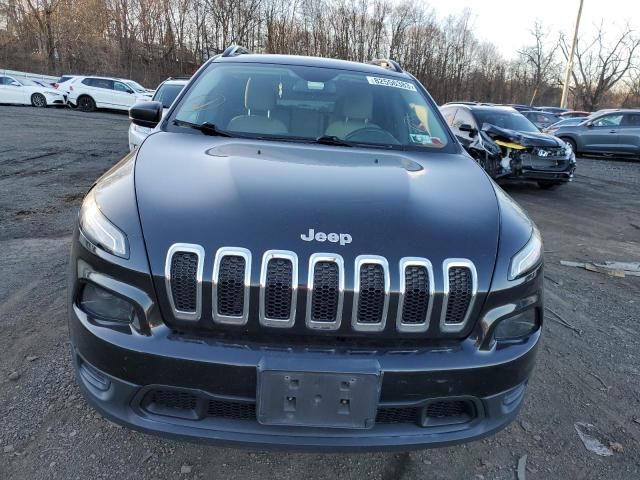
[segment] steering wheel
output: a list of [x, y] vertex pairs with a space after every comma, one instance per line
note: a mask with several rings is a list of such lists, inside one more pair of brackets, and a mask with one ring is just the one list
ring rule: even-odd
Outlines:
[[386, 144], [391, 144], [396, 145], [400, 143], [394, 136], [387, 131], [379, 127], [370, 126], [357, 129], [351, 132], [345, 136], [344, 140], [349, 141], [368, 143], [379, 144], [383, 145]]

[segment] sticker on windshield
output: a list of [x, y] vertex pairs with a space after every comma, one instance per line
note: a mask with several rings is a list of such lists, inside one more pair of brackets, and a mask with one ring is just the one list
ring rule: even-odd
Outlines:
[[384, 86], [398, 88], [411, 91], [416, 91], [416, 87], [413, 83], [404, 81], [386, 78], [380, 77], [376, 77], [366, 76], [367, 80], [369, 84], [374, 85]]

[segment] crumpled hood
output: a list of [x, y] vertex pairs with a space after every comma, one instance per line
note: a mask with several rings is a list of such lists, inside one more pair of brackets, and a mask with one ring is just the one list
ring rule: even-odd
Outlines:
[[521, 145], [525, 147], [560, 147], [565, 144], [559, 139], [551, 135], [543, 133], [523, 132], [498, 127], [488, 123], [482, 124], [482, 132], [484, 133], [493, 139], [501, 139]]
[[[478, 165], [466, 155], [431, 154], [256, 141], [175, 133], [159, 132], [149, 136], [138, 152], [135, 175], [136, 193], [142, 228], [153, 273], [162, 277], [167, 250], [174, 243], [193, 243], [205, 248], [204, 278], [210, 280], [214, 253], [221, 246], [248, 248], [253, 254], [252, 281], [256, 281], [262, 253], [270, 248], [297, 252], [300, 264], [300, 282], [304, 282], [309, 255], [319, 252], [340, 253], [352, 270], [356, 255], [384, 255], [392, 268], [403, 257], [416, 256], [430, 259], [438, 276], [444, 258], [469, 258], [476, 264], [480, 289], [488, 288], [496, 258], [499, 230], [499, 211], [492, 183]], [[348, 234], [353, 241], [347, 244], [302, 240], [311, 228], [316, 232]], [[398, 280], [397, 272], [392, 279], [392, 289]]]

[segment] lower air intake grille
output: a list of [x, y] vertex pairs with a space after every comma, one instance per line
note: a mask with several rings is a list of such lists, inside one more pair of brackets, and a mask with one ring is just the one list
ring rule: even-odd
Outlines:
[[357, 321], [360, 323], [378, 323], [382, 322], [383, 318], [385, 298], [386, 294], [385, 289], [385, 276], [383, 267], [378, 264], [365, 264], [360, 267], [360, 288], [358, 300], [357, 315]]
[[265, 316], [270, 319], [285, 320], [289, 319], [291, 315], [292, 285], [292, 274], [293, 266], [290, 260], [282, 258], [274, 258], [269, 261], [267, 265], [265, 292]]
[[376, 423], [381, 424], [408, 424], [412, 423], [414, 424], [418, 422], [420, 418], [420, 408], [396, 408], [388, 407], [379, 409], [376, 418]]
[[313, 287], [311, 309], [311, 320], [318, 322], [335, 322], [337, 315], [339, 297], [339, 267], [335, 262], [321, 261], [314, 265], [313, 280]]
[[197, 398], [193, 393], [174, 390], [155, 390], [149, 393], [149, 402], [155, 406], [169, 409], [184, 410], [193, 410], [196, 408]]
[[244, 283], [246, 263], [244, 258], [240, 256], [230, 255], [222, 258], [220, 262], [217, 292], [217, 310], [220, 315], [241, 317], [243, 314], [245, 287]]
[[464, 320], [471, 301], [473, 292], [472, 287], [472, 275], [471, 270], [467, 267], [451, 267], [448, 272], [449, 286], [449, 293], [447, 301], [445, 323], [462, 323]]
[[197, 286], [198, 254], [189, 252], [175, 252], [171, 260], [170, 271], [171, 293], [176, 310], [187, 312], [195, 312], [197, 308]]
[[233, 419], [242, 420], [256, 420], [256, 409], [255, 404], [229, 401], [209, 400], [207, 411], [207, 416], [212, 417]]
[[423, 266], [408, 266], [405, 270], [405, 291], [402, 309], [402, 322], [409, 324], [421, 323], [425, 322], [429, 299], [429, 278], [427, 269]]
[[426, 411], [426, 417], [441, 419], [443, 418], [454, 417], [469, 414], [471, 409], [469, 402], [461, 401], [455, 400], [457, 401], [440, 401], [429, 404]]

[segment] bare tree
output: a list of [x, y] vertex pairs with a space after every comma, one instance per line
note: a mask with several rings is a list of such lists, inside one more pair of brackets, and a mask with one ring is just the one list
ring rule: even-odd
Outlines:
[[[597, 110], [607, 93], [626, 76], [638, 58], [637, 52], [640, 45], [640, 37], [628, 27], [611, 42], [607, 40], [602, 23], [594, 38], [584, 46], [577, 40], [572, 76], [574, 83], [573, 92], [579, 104], [585, 109], [591, 111]], [[560, 43], [562, 52], [567, 59], [569, 49], [565, 38], [563, 36]]]
[[533, 38], [533, 44], [523, 48], [518, 52], [520, 56], [531, 71], [533, 90], [528, 104], [534, 104], [537, 96], [542, 85], [550, 83], [550, 81], [557, 72], [555, 61], [557, 52], [559, 45], [558, 41], [549, 41], [549, 33], [544, 27], [540, 21], [536, 20], [533, 28], [530, 32]]

